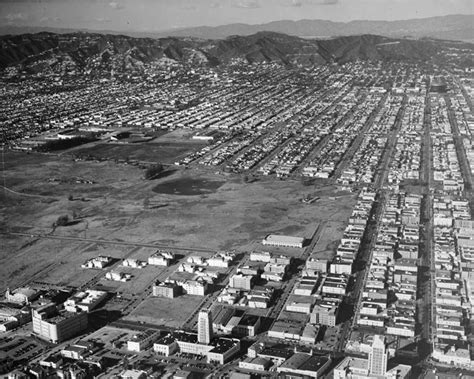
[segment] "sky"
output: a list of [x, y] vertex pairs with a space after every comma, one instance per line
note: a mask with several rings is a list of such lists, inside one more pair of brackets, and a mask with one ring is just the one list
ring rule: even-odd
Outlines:
[[367, 20], [399, 20], [456, 14], [474, 14], [474, 0], [0, 0], [0, 26], [32, 26], [100, 30], [131, 31], [163, 31], [202, 25], [213, 26], [237, 23], [258, 24], [278, 20], [322, 19], [336, 21]]

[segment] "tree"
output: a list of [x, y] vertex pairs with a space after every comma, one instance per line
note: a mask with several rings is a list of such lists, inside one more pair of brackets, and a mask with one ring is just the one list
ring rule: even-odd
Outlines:
[[62, 215], [61, 217], [60, 215], [55, 223], [55, 226], [64, 226], [68, 225], [69, 221], [69, 216], [67, 215]]
[[164, 168], [161, 164], [157, 164], [148, 168], [145, 172], [145, 178], [146, 180], [150, 180], [155, 178], [160, 174], [163, 172]]

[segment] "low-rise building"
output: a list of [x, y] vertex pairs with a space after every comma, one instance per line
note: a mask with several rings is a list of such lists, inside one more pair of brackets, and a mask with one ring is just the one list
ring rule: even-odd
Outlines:
[[8, 287], [5, 295], [6, 302], [23, 305], [27, 305], [39, 297], [40, 293], [36, 290], [29, 287], [21, 287], [23, 288], [18, 288], [13, 291], [11, 291]]
[[93, 290], [85, 290], [87, 291], [82, 291], [75, 294], [64, 303], [65, 309], [70, 312], [75, 312], [79, 309], [86, 312], [90, 312], [98, 306], [101, 302], [105, 300], [107, 296], [107, 292], [103, 291]]
[[129, 340], [127, 342], [127, 349], [130, 351], [140, 352], [144, 350], [153, 345], [153, 342], [159, 338], [160, 334], [158, 331], [152, 330], [147, 330], [135, 335]]
[[295, 353], [278, 367], [277, 371], [282, 378], [292, 378], [296, 377], [313, 378], [321, 378], [323, 373], [325, 372], [331, 363], [331, 358], [324, 356], [319, 356], [303, 353]]
[[335, 326], [337, 318], [338, 310], [338, 306], [334, 305], [324, 306], [316, 303], [311, 314], [310, 321], [313, 324], [317, 324], [329, 326]]
[[266, 236], [262, 243], [264, 245], [282, 247], [303, 248], [304, 243], [305, 239], [300, 237], [285, 236], [279, 235], [271, 235], [273, 234]]
[[180, 295], [182, 291], [182, 287], [177, 284], [173, 282], [157, 282], [153, 287], [152, 292], [153, 290], [153, 296], [170, 298], [174, 298]]
[[213, 362], [221, 364], [225, 364], [229, 359], [240, 351], [240, 340], [229, 338], [215, 338], [211, 340], [210, 344], [202, 344], [198, 342], [198, 337], [196, 333], [188, 333], [180, 331], [176, 331], [168, 334], [162, 337], [154, 343], [153, 347], [154, 351], [162, 355], [168, 356], [178, 351], [184, 353], [207, 356], [207, 362]]

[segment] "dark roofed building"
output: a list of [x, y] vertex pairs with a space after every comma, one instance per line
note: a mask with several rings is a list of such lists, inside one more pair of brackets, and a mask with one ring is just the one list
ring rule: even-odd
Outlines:
[[288, 377], [295, 378], [319, 378], [329, 366], [331, 362], [330, 358], [326, 356], [319, 356], [303, 353], [296, 353], [293, 355], [277, 368], [277, 372], [283, 375], [284, 378]]

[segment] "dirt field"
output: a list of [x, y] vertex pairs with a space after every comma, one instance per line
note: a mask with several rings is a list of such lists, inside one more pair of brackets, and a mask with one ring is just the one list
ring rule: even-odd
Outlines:
[[155, 297], [151, 297], [142, 302], [138, 308], [124, 319], [135, 321], [140, 321], [166, 325], [166, 326], [179, 328], [192, 313], [199, 304], [203, 301], [204, 297], [188, 295], [183, 295], [173, 299]]
[[150, 162], [157, 162], [167, 164], [171, 164], [192, 152], [197, 150], [204, 146], [204, 144], [184, 142], [183, 143], [173, 142], [156, 142], [130, 144], [116, 143], [102, 143], [89, 147], [74, 150], [74, 156], [83, 157], [89, 156], [96, 159], [136, 160]]
[[167, 267], [153, 266], [150, 265], [140, 269], [127, 267], [123, 267], [119, 263], [113, 271], [116, 272], [127, 273], [132, 275], [132, 277], [129, 281], [125, 282], [108, 280], [103, 278], [99, 281], [99, 285], [105, 286], [110, 288], [114, 288], [117, 292], [134, 295], [135, 294], [139, 294], [146, 290], [146, 288], [154, 282], [156, 277]]
[[[50, 283], [72, 282], [76, 286], [86, 285], [94, 274], [80, 269], [80, 264], [95, 255], [108, 255], [118, 258], [124, 257], [140, 244], [159, 244], [161, 248], [184, 249], [183, 254], [191, 254], [195, 248], [210, 252], [225, 249], [235, 249], [239, 251], [269, 250], [260, 243], [266, 235], [272, 233], [311, 237], [320, 222], [347, 223], [356, 195], [348, 194], [337, 198], [325, 196], [313, 204], [304, 204], [300, 201], [309, 188], [296, 181], [262, 180], [247, 184], [237, 177], [229, 177], [198, 170], [178, 170], [169, 177], [150, 181], [143, 180], [143, 171], [137, 167], [109, 162], [74, 162], [70, 157], [10, 152], [6, 154], [6, 185], [15, 193], [1, 191], [0, 196], [0, 287], [1, 292], [8, 286], [14, 288], [31, 278]], [[206, 189], [206, 194], [194, 195], [157, 194], [153, 190], [157, 185], [182, 179], [223, 182], [219, 188]], [[72, 222], [68, 226], [52, 227], [60, 215], [68, 215]], [[111, 242], [124, 242], [132, 245], [120, 246]], [[14, 231], [23, 235], [8, 235], [3, 233]], [[295, 255], [301, 254], [302, 249], [293, 249]], [[283, 253], [294, 254], [288, 249], [281, 249]], [[75, 238], [72, 241], [50, 238]]]

